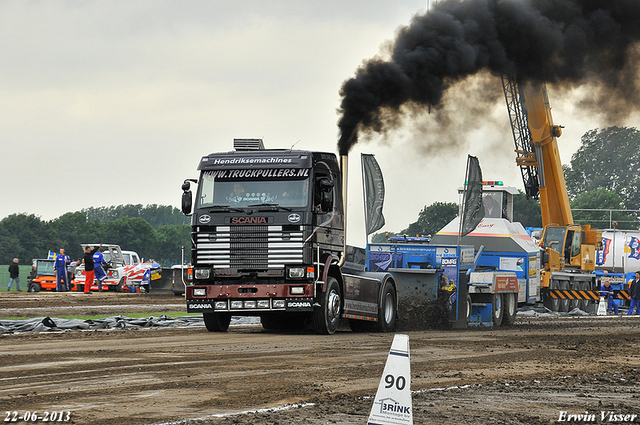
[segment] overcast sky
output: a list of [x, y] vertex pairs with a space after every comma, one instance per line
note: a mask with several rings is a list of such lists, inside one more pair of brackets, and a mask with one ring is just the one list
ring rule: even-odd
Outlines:
[[[231, 150], [233, 138], [263, 138], [267, 147], [336, 151], [339, 92], [342, 82], [352, 76], [362, 61], [383, 52], [399, 26], [408, 24], [413, 14], [425, 12], [425, 1], [412, 0], [236, 1], [6, 1], [0, 2], [0, 135], [2, 158], [0, 169], [0, 218], [15, 213], [35, 214], [46, 221], [82, 208], [128, 204], [155, 204], [179, 206], [182, 180], [197, 177], [196, 168], [200, 157], [211, 152]], [[505, 105], [483, 105], [481, 97], [469, 100], [462, 94], [449, 106], [454, 110], [488, 107], [490, 119], [461, 119], [452, 125], [474, 128], [460, 133], [466, 149], [451, 151], [445, 139], [436, 149], [421, 143], [430, 132], [428, 116], [408, 120], [399, 131], [359, 143], [350, 156], [349, 244], [364, 244], [364, 232], [359, 153], [374, 153], [384, 173], [387, 192], [385, 206], [386, 230], [399, 231], [417, 219], [420, 209], [436, 201], [458, 202], [456, 190], [464, 180], [466, 154], [478, 155], [485, 179], [500, 179], [521, 189]], [[556, 123], [567, 125], [559, 144], [563, 163], [568, 163], [583, 133], [600, 125], [574, 108], [567, 93], [550, 93]]]

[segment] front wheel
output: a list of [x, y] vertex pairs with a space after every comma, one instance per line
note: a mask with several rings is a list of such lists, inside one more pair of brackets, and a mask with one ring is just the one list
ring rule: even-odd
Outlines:
[[316, 333], [328, 335], [335, 333], [338, 327], [342, 310], [341, 290], [337, 280], [333, 277], [329, 275], [326, 285], [326, 290], [318, 296], [319, 305], [314, 307], [313, 318], [313, 326]]
[[226, 332], [229, 326], [231, 318], [231, 313], [203, 313], [203, 317], [204, 321], [206, 327], [209, 332]]
[[41, 285], [38, 283], [31, 283], [28, 288], [28, 292], [40, 292], [41, 290]]
[[[544, 306], [552, 312], [556, 312], [561, 311], [560, 299], [551, 297], [550, 292], [547, 292], [543, 297]], [[549, 291], [550, 290], [560, 289], [558, 281], [551, 280], [549, 287]]]
[[494, 294], [492, 298], [493, 323], [494, 326], [501, 326], [502, 322], [504, 310], [503, 294]]
[[381, 304], [379, 310], [378, 319], [379, 321], [376, 330], [383, 332], [392, 332], [395, 328], [397, 313], [397, 298], [395, 289], [391, 283], [387, 281], [384, 284], [382, 295]]

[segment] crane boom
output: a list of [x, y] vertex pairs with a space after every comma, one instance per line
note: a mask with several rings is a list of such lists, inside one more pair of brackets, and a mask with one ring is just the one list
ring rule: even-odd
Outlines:
[[594, 229], [589, 225], [580, 225], [574, 224], [565, 180], [559, 153], [557, 139], [562, 133], [561, 127], [553, 123], [546, 86], [543, 82], [519, 82], [516, 77], [502, 76], [502, 82], [517, 154], [516, 163], [520, 167], [527, 197], [532, 197], [540, 200], [542, 222], [544, 229], [540, 246], [544, 250], [540, 274], [544, 303], [553, 311], [566, 310], [568, 304], [560, 306], [558, 300], [550, 296], [551, 290], [568, 289], [572, 290], [593, 289], [595, 282], [592, 273], [595, 267], [595, 250], [601, 248], [601, 232]]
[[562, 134], [561, 126], [554, 126], [545, 83], [529, 83], [522, 85], [523, 106], [528, 123], [537, 160], [540, 179], [539, 191], [540, 195], [542, 220], [543, 226], [554, 225], [564, 226], [573, 225], [573, 220], [567, 190], [558, 148], [557, 138]]
[[573, 220], [558, 148], [557, 139], [562, 133], [561, 127], [554, 125], [545, 84], [541, 82], [528, 82], [524, 84], [519, 84], [514, 77], [503, 76], [503, 87], [509, 113], [512, 131], [518, 156], [516, 161], [521, 170], [526, 195], [540, 200], [543, 226], [554, 225], [565, 226], [573, 224]]

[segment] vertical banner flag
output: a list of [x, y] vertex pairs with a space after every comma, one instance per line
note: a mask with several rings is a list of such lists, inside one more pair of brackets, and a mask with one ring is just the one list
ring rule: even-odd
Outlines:
[[640, 259], [640, 241], [639, 239], [635, 237], [631, 237], [631, 239], [629, 243], [629, 247], [631, 251], [628, 258]]
[[380, 167], [372, 154], [361, 154], [365, 203], [365, 223], [367, 234], [368, 235], [378, 230], [384, 226], [385, 222], [382, 212], [385, 192], [383, 176]]
[[461, 231], [460, 237], [463, 237], [472, 232], [483, 218], [485, 214], [483, 202], [482, 189], [482, 174], [477, 157], [468, 155], [467, 172], [462, 208]]
[[606, 260], [608, 254], [610, 249], [611, 239], [602, 237], [602, 243], [603, 249], [601, 250], [596, 251], [596, 265], [601, 265], [605, 264]]

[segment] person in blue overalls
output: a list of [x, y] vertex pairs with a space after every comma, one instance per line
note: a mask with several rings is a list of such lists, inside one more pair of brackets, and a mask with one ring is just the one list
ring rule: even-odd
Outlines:
[[105, 266], [106, 263], [103, 254], [104, 250], [101, 246], [98, 251], [93, 255], [94, 265], [94, 269], [95, 277], [98, 281], [98, 291], [102, 291], [102, 282], [106, 279]]
[[60, 252], [56, 257], [54, 264], [54, 270], [56, 273], [56, 277], [57, 283], [56, 288], [57, 292], [68, 291], [70, 286], [68, 280], [68, 276], [67, 267], [70, 263], [70, 259], [65, 253], [65, 251], [62, 247], [59, 252]]
[[613, 310], [616, 315], [619, 314], [617, 305], [614, 301], [614, 290], [611, 286], [609, 281], [605, 280], [603, 285], [601, 287], [600, 292], [600, 296], [608, 298], [607, 311]]

